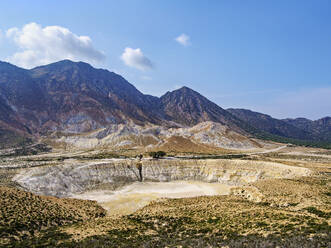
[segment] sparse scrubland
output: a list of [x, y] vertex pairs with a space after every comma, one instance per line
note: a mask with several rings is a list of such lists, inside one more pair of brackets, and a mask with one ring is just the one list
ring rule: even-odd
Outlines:
[[[81, 200], [37, 195], [29, 192], [13, 179], [18, 174], [33, 170], [37, 171], [42, 167], [40, 180], [45, 180], [45, 172], [59, 173], [70, 175], [71, 171], [49, 170], [54, 166], [61, 166], [66, 163], [71, 163], [73, 167], [86, 163], [99, 163], [114, 159], [120, 163], [129, 160], [118, 153], [95, 153], [65, 154], [51, 153], [42, 155], [22, 157], [3, 157], [0, 169], [0, 246], [7, 247], [181, 247], [330, 247], [331, 243], [331, 199], [331, 181], [330, 177], [331, 167], [331, 158], [326, 150], [295, 147], [288, 147], [277, 151], [266, 153], [247, 153], [240, 157], [223, 155], [220, 159], [206, 160], [182, 159], [180, 163], [175, 159], [170, 159], [168, 163], [184, 167], [194, 162], [194, 167], [210, 162], [216, 168], [218, 163], [227, 169], [235, 167], [237, 172], [226, 174], [233, 180], [244, 166], [248, 171], [259, 170], [269, 166], [284, 165], [284, 170], [279, 170], [279, 176], [275, 168], [273, 172], [262, 173], [257, 179], [246, 183], [241, 180], [233, 186], [230, 195], [204, 196], [176, 199], [157, 199], [133, 213], [115, 216], [108, 213], [94, 201]], [[149, 176], [161, 173], [158, 166], [167, 163], [167, 159], [153, 160], [148, 159], [142, 162], [146, 164], [144, 174], [153, 164], [156, 169]], [[241, 175], [252, 175], [242, 170]], [[303, 177], [305, 170], [312, 172]], [[288, 172], [293, 167], [293, 174]], [[90, 175], [96, 175], [94, 171]]]
[[17, 241], [27, 239], [35, 234], [52, 227], [56, 227], [104, 216], [105, 212], [96, 202], [71, 199], [59, 199], [54, 197], [40, 196], [18, 189], [10, 187], [4, 187], [0, 186], [0, 234], [1, 244], [9, 244], [14, 243]]

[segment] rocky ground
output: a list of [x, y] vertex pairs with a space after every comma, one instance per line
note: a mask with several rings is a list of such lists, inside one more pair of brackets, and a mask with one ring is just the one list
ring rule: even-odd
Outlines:
[[[29, 167], [38, 168], [60, 166], [71, 157], [81, 156], [86, 163], [90, 163], [93, 155], [93, 162], [105, 158], [94, 153], [57, 155], [51, 154], [23, 157], [2, 157], [0, 172], [0, 231], [0, 246], [7, 247], [168, 247], [331, 247], [331, 203], [330, 199], [331, 195], [331, 157], [328, 150], [293, 147], [286, 147], [281, 149], [263, 153], [251, 152], [240, 160], [247, 168], [262, 163], [270, 164], [279, 163], [294, 169], [299, 167], [304, 171], [308, 169], [312, 173], [285, 178], [264, 177], [257, 180], [232, 187], [229, 195], [195, 197], [176, 199], [158, 199], [133, 213], [116, 217], [107, 215], [95, 202], [35, 195], [22, 190], [22, 186], [12, 180], [16, 175]], [[228, 157], [230, 163], [233, 158]]]
[[245, 136], [230, 129], [226, 126], [216, 122], [206, 121], [198, 124], [192, 127], [170, 128], [151, 124], [143, 126], [136, 125], [132, 123], [125, 124], [113, 124], [108, 127], [95, 130], [90, 132], [77, 134], [66, 134], [60, 133], [54, 134], [46, 139], [45, 142], [71, 150], [76, 149], [99, 149], [111, 147], [116, 150], [125, 149], [133, 149], [142, 152], [151, 151], [157, 149], [177, 153], [223, 153], [225, 149], [239, 149], [243, 150], [257, 148], [261, 148], [263, 145], [251, 138]]

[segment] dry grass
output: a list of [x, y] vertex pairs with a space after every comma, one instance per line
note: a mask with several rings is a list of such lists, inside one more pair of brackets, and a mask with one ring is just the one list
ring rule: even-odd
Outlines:
[[229, 149], [218, 148], [210, 145], [204, 144], [198, 144], [193, 142], [189, 139], [179, 136], [173, 136], [166, 140], [166, 142], [156, 149], [161, 150], [162, 150], [172, 154], [184, 153], [187, 154], [189, 153], [194, 154], [230, 154], [235, 152]]
[[[230, 196], [200, 197], [185, 199], [169, 199], [154, 202], [134, 214], [118, 219], [102, 219], [96, 222], [92, 221], [83, 227], [79, 226], [69, 229], [64, 229], [72, 238], [74, 243], [83, 247], [88, 247], [92, 244], [105, 245], [114, 245], [118, 247], [156, 247], [176, 247], [180, 245], [184, 247], [219, 247], [223, 245], [230, 245], [230, 247], [273, 247], [277, 245], [287, 247], [327, 247], [330, 243], [330, 216], [330, 206], [329, 178], [304, 178], [293, 180], [271, 180], [260, 182], [256, 184], [267, 200], [260, 203], [254, 203], [238, 197]], [[280, 200], [285, 204], [274, 204]], [[93, 230], [93, 235], [88, 234]]]
[[12, 178], [17, 174], [18, 170], [16, 169], [0, 169], [0, 187], [2, 186], [19, 187], [19, 185], [15, 182], [12, 181]]
[[[31, 237], [12, 244], [28, 247], [33, 244], [37, 247], [54, 246], [60, 244], [64, 247], [196, 247], [219, 247], [223, 246], [236, 247], [293, 247], [329, 247], [331, 238], [330, 215], [330, 202], [329, 179], [322, 177], [315, 178], [303, 178], [294, 180], [271, 180], [260, 182], [255, 185], [265, 196], [264, 202], [256, 203], [239, 197], [229, 196], [198, 197], [181, 199], [166, 199], [155, 201], [133, 214], [119, 218], [104, 217], [87, 221], [66, 227], [54, 229], [48, 229], [36, 237]], [[280, 199], [288, 204], [274, 204]]]
[[39, 196], [19, 189], [7, 187], [0, 187], [0, 245], [31, 236], [35, 235], [42, 230], [51, 227], [64, 225], [103, 216], [105, 215], [105, 211], [93, 201], [85, 201], [73, 199], [61, 199], [53, 197]]
[[317, 177], [305, 177], [294, 179], [271, 179], [258, 181], [253, 184], [264, 196], [264, 202], [274, 206], [284, 207], [285, 206], [290, 208], [295, 211], [306, 207], [313, 206], [325, 211], [329, 212], [331, 203], [330, 199], [331, 187], [331, 178], [324, 176]]

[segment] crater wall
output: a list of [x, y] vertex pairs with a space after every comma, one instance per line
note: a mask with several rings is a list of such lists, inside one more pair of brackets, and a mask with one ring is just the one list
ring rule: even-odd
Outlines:
[[[152, 181], [163, 182], [180, 180], [184, 180], [210, 182], [217, 182], [229, 185], [238, 186], [246, 185], [252, 182], [270, 178], [290, 178], [310, 175], [311, 171], [306, 168], [297, 167], [271, 162], [240, 160], [225, 160], [219, 159], [211, 160], [197, 160], [164, 159], [160, 160], [144, 160], [142, 168], [143, 181]], [[62, 165], [40, 167], [21, 170], [22, 171], [12, 179], [29, 191], [39, 194], [64, 197], [94, 189], [102, 185], [107, 185], [115, 189], [120, 186], [139, 180], [139, 172], [136, 166], [136, 161], [130, 160], [113, 160], [109, 159], [95, 162], [85, 162], [69, 160], [64, 162]]]

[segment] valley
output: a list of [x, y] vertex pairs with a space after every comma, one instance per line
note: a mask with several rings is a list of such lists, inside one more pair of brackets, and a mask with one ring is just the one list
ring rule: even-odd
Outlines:
[[[263, 247], [273, 244], [289, 247], [295, 247], [299, 244], [306, 247], [327, 245], [330, 238], [330, 189], [331, 157], [325, 149], [294, 147], [269, 142], [264, 148], [253, 148], [249, 150], [237, 150], [235, 154], [246, 155], [241, 158], [214, 158], [207, 154], [178, 154], [160, 159], [149, 158], [146, 152], [142, 161], [143, 182], [139, 182], [138, 170], [136, 166], [137, 160], [130, 149], [124, 157], [114, 158], [97, 150], [82, 149], [71, 152], [59, 149], [34, 155], [22, 156], [2, 156], [0, 167], [0, 190], [10, 201], [2, 199], [1, 215], [3, 220], [11, 220], [12, 229], [9, 230], [6, 222], [0, 222], [1, 233], [0, 246], [12, 245], [16, 247], [37, 246], [89, 247], [93, 245], [102, 245], [122, 247], [153, 247], [162, 245], [197, 247], [228, 245], [232, 247], [240, 247], [249, 243], [249, 247]], [[37, 216], [39, 211], [43, 211], [41, 221], [13, 216], [22, 212], [19, 200], [15, 195], [22, 195], [22, 190], [32, 192], [28, 199], [40, 199], [46, 207], [25, 209], [26, 215]], [[69, 210], [71, 201], [80, 201], [81, 207], [79, 211], [74, 209]], [[223, 154], [232, 155], [234, 150], [223, 150]], [[62, 217], [54, 211], [61, 211], [66, 214]], [[14, 212], [8, 212], [8, 205]], [[92, 215], [99, 207], [98, 214]], [[64, 207], [68, 210], [55, 210]]]

